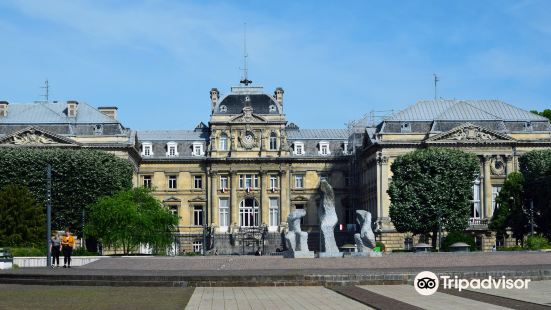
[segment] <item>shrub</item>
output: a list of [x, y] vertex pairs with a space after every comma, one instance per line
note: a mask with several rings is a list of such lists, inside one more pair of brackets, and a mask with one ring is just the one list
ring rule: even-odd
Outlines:
[[79, 248], [74, 249], [72, 253], [73, 256], [95, 256], [100, 255], [96, 252], [92, 252], [85, 250], [87, 249], [83, 247], [79, 247]]
[[469, 245], [469, 249], [470, 251], [474, 251], [476, 249], [475, 244], [475, 240], [473, 236], [458, 232], [451, 232], [443, 239], [442, 246], [442, 250], [445, 251], [450, 251], [450, 246], [455, 243], [458, 242], [463, 242]]
[[521, 246], [512, 246], [510, 247], [499, 247], [498, 246], [497, 251], [521, 251], [526, 250]]
[[46, 256], [46, 249], [44, 248], [28, 247], [13, 247], [9, 249], [13, 257], [35, 257]]
[[542, 236], [534, 235], [533, 236], [529, 236], [527, 239], [526, 244], [527, 249], [532, 250], [538, 250], [543, 249], [550, 248], [549, 241], [546, 237]]

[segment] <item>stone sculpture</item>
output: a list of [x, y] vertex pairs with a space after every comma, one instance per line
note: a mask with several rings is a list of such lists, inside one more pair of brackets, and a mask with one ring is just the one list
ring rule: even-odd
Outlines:
[[287, 250], [284, 254], [284, 257], [289, 258], [313, 258], [315, 253], [308, 250], [308, 233], [301, 230], [300, 222], [301, 218], [306, 215], [306, 210], [300, 209], [291, 212], [288, 217], [287, 222], [289, 226], [289, 231], [285, 234], [285, 239]]
[[334, 228], [338, 221], [335, 209], [335, 201], [333, 189], [329, 183], [325, 180], [321, 180], [320, 185], [321, 203], [318, 208], [318, 212], [320, 219], [320, 225], [321, 237], [323, 238], [325, 251], [320, 253], [320, 257], [324, 256], [329, 257], [342, 256], [342, 253], [340, 253], [335, 241]]
[[371, 225], [371, 213], [367, 211], [363, 210], [356, 210], [357, 217], [357, 221], [361, 228], [359, 233], [354, 234], [355, 244], [356, 242], [357, 251], [361, 253], [364, 252], [372, 252], [372, 250], [375, 246], [375, 236], [372, 230]]

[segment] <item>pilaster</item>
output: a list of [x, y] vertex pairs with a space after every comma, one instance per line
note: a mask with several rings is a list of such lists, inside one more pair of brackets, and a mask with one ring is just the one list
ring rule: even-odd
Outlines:
[[484, 214], [484, 218], [490, 218], [493, 214], [492, 206], [491, 205], [492, 195], [491, 172], [490, 164], [491, 156], [485, 155], [483, 158], [483, 200]]

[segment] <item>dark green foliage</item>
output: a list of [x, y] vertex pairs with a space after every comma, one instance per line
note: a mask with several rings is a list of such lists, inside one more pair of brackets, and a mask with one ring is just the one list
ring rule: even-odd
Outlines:
[[85, 247], [81, 247], [74, 249], [72, 253], [72, 256], [96, 256], [99, 254], [96, 252], [91, 252], [87, 251]]
[[526, 247], [530, 250], [535, 250], [546, 249], [550, 248], [549, 240], [546, 237], [542, 236], [535, 235], [533, 236], [529, 236], [527, 239], [526, 243]]
[[529, 231], [529, 220], [527, 215], [523, 208], [524, 196], [524, 180], [523, 175], [519, 172], [511, 172], [508, 176], [496, 200], [498, 206], [493, 215], [488, 227], [492, 230], [501, 235], [506, 233], [507, 228], [511, 228], [514, 237], [518, 240], [522, 240], [524, 235]]
[[46, 256], [46, 248], [44, 247], [39, 248], [35, 247], [11, 247], [10, 250], [13, 257], [35, 257]]
[[473, 236], [464, 233], [458, 232], [450, 232], [444, 239], [442, 243], [442, 247], [443, 251], [450, 251], [450, 246], [455, 243], [458, 242], [463, 242], [469, 245], [469, 250], [472, 251], [476, 250], [475, 240]]
[[551, 120], [551, 109], [546, 109], [541, 112], [536, 111], [538, 110], [531, 110], [532, 113], [545, 117]]
[[533, 201], [534, 209], [534, 220], [537, 231], [543, 234], [548, 238], [551, 238], [551, 150], [534, 150], [526, 153], [519, 158], [520, 169], [525, 179], [525, 184], [524, 188], [525, 196], [525, 209], [528, 217], [529, 215], [530, 201]]
[[19, 185], [6, 185], [0, 192], [0, 245], [6, 246], [26, 246], [39, 245], [45, 238], [45, 219], [42, 206], [36, 200], [27, 188]]
[[498, 246], [497, 251], [523, 251], [526, 249], [521, 246], [512, 246], [510, 247], [499, 247]]
[[71, 231], [79, 233], [82, 226], [82, 211], [88, 205], [96, 202], [99, 197], [112, 194], [122, 190], [131, 188], [132, 182], [133, 167], [128, 161], [105, 152], [88, 150], [53, 149], [13, 148], [1, 148], [0, 153], [0, 187], [13, 183], [27, 186], [41, 205], [45, 206], [46, 196], [46, 167], [49, 162], [54, 170], [52, 190], [52, 228], [62, 230], [66, 227], [70, 227]]
[[161, 202], [151, 195], [150, 190], [143, 188], [137, 188], [120, 192], [115, 195], [101, 198], [96, 204], [90, 206], [87, 223], [85, 227], [86, 234], [95, 237], [103, 242], [104, 247], [121, 248], [126, 255], [140, 244], [149, 244], [158, 253], [162, 253], [173, 241], [172, 234], [176, 229], [178, 222], [178, 217], [172, 214]]
[[391, 168], [393, 175], [388, 191], [391, 201], [389, 213], [394, 225], [399, 232], [411, 232], [415, 234], [431, 234], [433, 246], [436, 246], [438, 227], [438, 219], [441, 218], [443, 230], [452, 231], [461, 231], [467, 228], [469, 218], [471, 213], [472, 183], [479, 171], [479, 161], [475, 155], [454, 149], [440, 148], [430, 148], [417, 150], [397, 158], [392, 164]]

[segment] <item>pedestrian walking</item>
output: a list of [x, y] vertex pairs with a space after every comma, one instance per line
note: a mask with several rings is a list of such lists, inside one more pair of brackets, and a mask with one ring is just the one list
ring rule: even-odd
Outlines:
[[56, 231], [55, 231], [51, 238], [50, 245], [50, 252], [52, 256], [52, 265], [51, 263], [52, 268], [58, 267], [59, 269], [60, 263], [61, 242], [61, 239], [58, 232]]
[[61, 243], [64, 257], [64, 264], [63, 268], [71, 268], [71, 257], [73, 248], [75, 244], [75, 240], [68, 229], [67, 229]]

